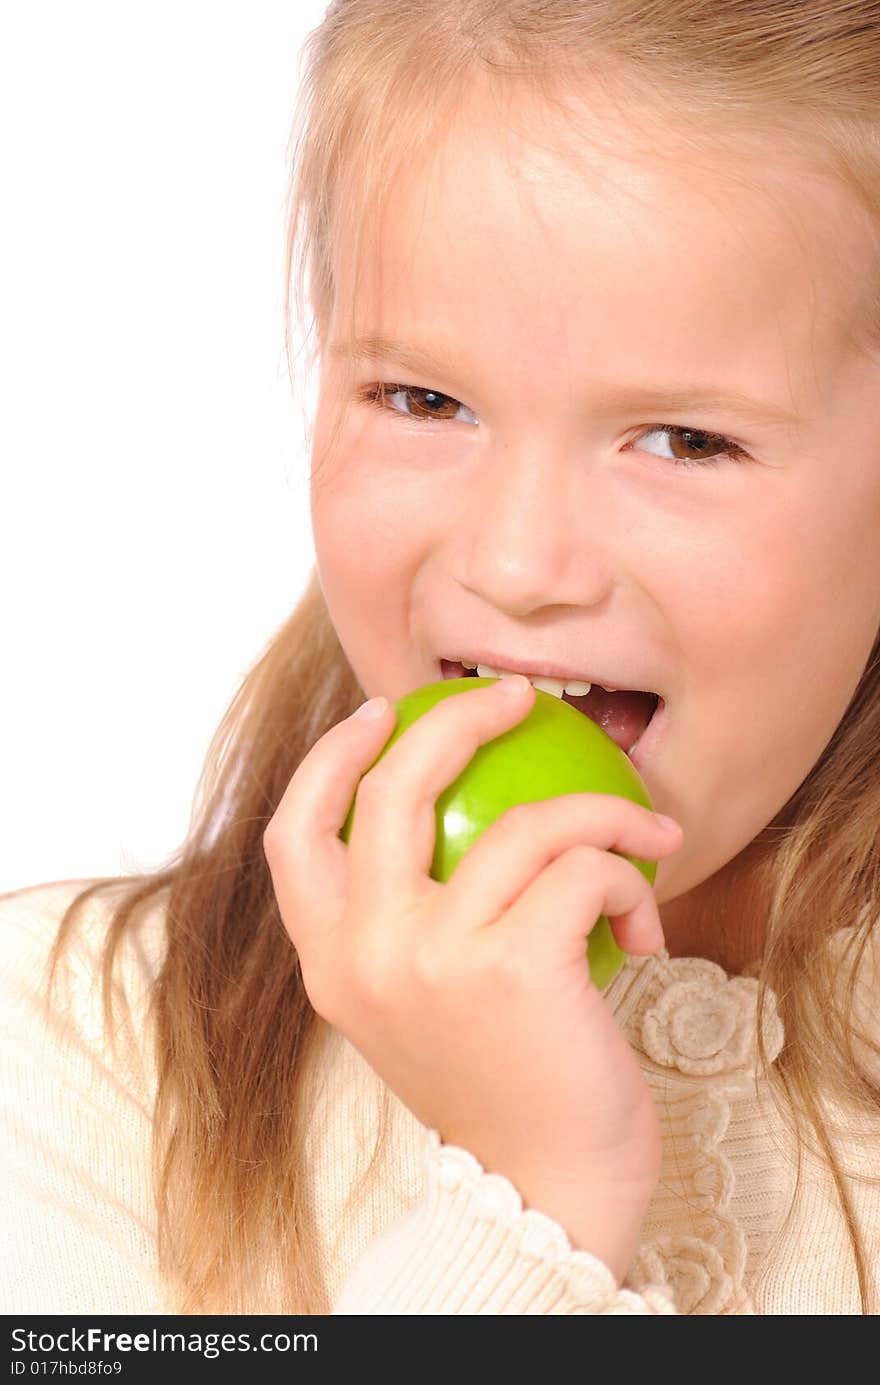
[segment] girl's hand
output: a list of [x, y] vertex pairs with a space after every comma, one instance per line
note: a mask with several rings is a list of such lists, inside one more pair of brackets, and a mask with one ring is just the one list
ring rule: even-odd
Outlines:
[[[585, 938], [604, 912], [620, 947], [636, 955], [653, 954], [664, 942], [652, 889], [638, 868], [611, 850], [647, 860], [667, 856], [681, 845], [681, 832], [662, 826], [650, 810], [618, 796], [574, 793], [509, 809], [480, 836], [444, 885], [428, 876], [435, 846], [435, 799], [460, 775], [478, 748], [526, 717], [535, 695], [527, 679], [511, 678], [440, 701], [367, 773], [395, 726], [390, 705], [373, 721], [355, 714], [323, 735], [301, 762], [264, 834], [264, 847], [283, 921], [296, 948], [307, 993], [317, 1013], [342, 1032], [422, 1123], [475, 1155], [486, 1169], [509, 1177], [525, 1202], [563, 1224], [574, 1246], [597, 1254], [621, 1280], [637, 1247], [642, 1221], [659, 1174], [661, 1147], [657, 1112], [633, 1051], [589, 975]], [[338, 836], [357, 788], [357, 811], [348, 847]]]

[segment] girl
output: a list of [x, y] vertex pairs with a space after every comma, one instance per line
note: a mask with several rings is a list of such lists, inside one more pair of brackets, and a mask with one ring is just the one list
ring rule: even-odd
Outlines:
[[[311, 459], [316, 572], [303, 600], [247, 678], [215, 734], [189, 839], [155, 875], [37, 888], [4, 899], [11, 1029], [5, 1086], [16, 1098], [4, 1178], [17, 1276], [6, 1311], [397, 1313], [876, 1313], [880, 1252], [878, 991], [880, 664], [880, 5], [819, 0], [714, 1], [346, 0], [310, 36], [291, 205], [289, 259], [301, 320], [311, 313], [321, 375]], [[436, 798], [482, 745], [528, 715], [535, 679], [592, 684], [567, 694], [630, 754], [663, 818], [612, 795], [571, 795], [512, 810], [483, 835], [445, 886], [429, 879]], [[405, 691], [486, 667], [499, 681], [438, 704], [375, 766]], [[589, 981], [584, 939], [604, 911], [629, 959], [603, 995]], [[624, 855], [659, 860], [654, 891]], [[356, 789], [359, 810], [348, 846], [338, 836]]]

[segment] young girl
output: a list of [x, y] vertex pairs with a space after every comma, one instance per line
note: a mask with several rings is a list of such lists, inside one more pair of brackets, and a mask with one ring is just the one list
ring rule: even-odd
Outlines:
[[[45, 886], [6, 896], [4, 1090], [13, 1101], [3, 1179], [13, 1272], [6, 1312], [486, 1314], [876, 1313], [880, 1254], [880, 943], [880, 645], [880, 5], [810, 0], [535, 3], [531, 0], [346, 0], [310, 36], [291, 210], [290, 259], [301, 317], [312, 314], [320, 379], [311, 468], [316, 571], [303, 600], [243, 683], [213, 741], [189, 839], [155, 875]], [[658, 813], [610, 795], [569, 795], [511, 810], [482, 836], [445, 886], [430, 878], [435, 801], [481, 746], [528, 715], [537, 678], [567, 694], [632, 756]], [[499, 680], [439, 703], [371, 769], [396, 723], [391, 703], [413, 688], [475, 667]], [[584, 940], [604, 911], [628, 962], [603, 994], [590, 983]], [[626, 854], [660, 862], [653, 891]], [[356, 789], [359, 809], [348, 845], [338, 836]]]

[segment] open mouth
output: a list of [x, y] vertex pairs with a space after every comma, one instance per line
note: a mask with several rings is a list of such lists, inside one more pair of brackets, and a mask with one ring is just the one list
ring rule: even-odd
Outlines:
[[[622, 749], [629, 755], [643, 736], [659, 708], [666, 705], [657, 693], [624, 689], [609, 691], [598, 684], [572, 684], [573, 692], [566, 691], [562, 681], [525, 674], [535, 686], [560, 698], [595, 722]], [[462, 662], [442, 659], [440, 663], [443, 679], [450, 679], [480, 676], [477, 667], [470, 667]], [[489, 676], [505, 676], [505, 670], [498, 670]]]

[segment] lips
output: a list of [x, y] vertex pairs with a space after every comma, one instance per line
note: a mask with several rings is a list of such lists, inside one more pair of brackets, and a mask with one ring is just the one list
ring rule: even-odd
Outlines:
[[[563, 692], [563, 699], [602, 728], [621, 749], [630, 754], [642, 738], [659, 707], [666, 706], [657, 694], [635, 690], [623, 690], [608, 692], [596, 682], [585, 696], [577, 696]], [[469, 670], [459, 661], [441, 660], [441, 670], [444, 679], [468, 677], [477, 677], [476, 671]]]

